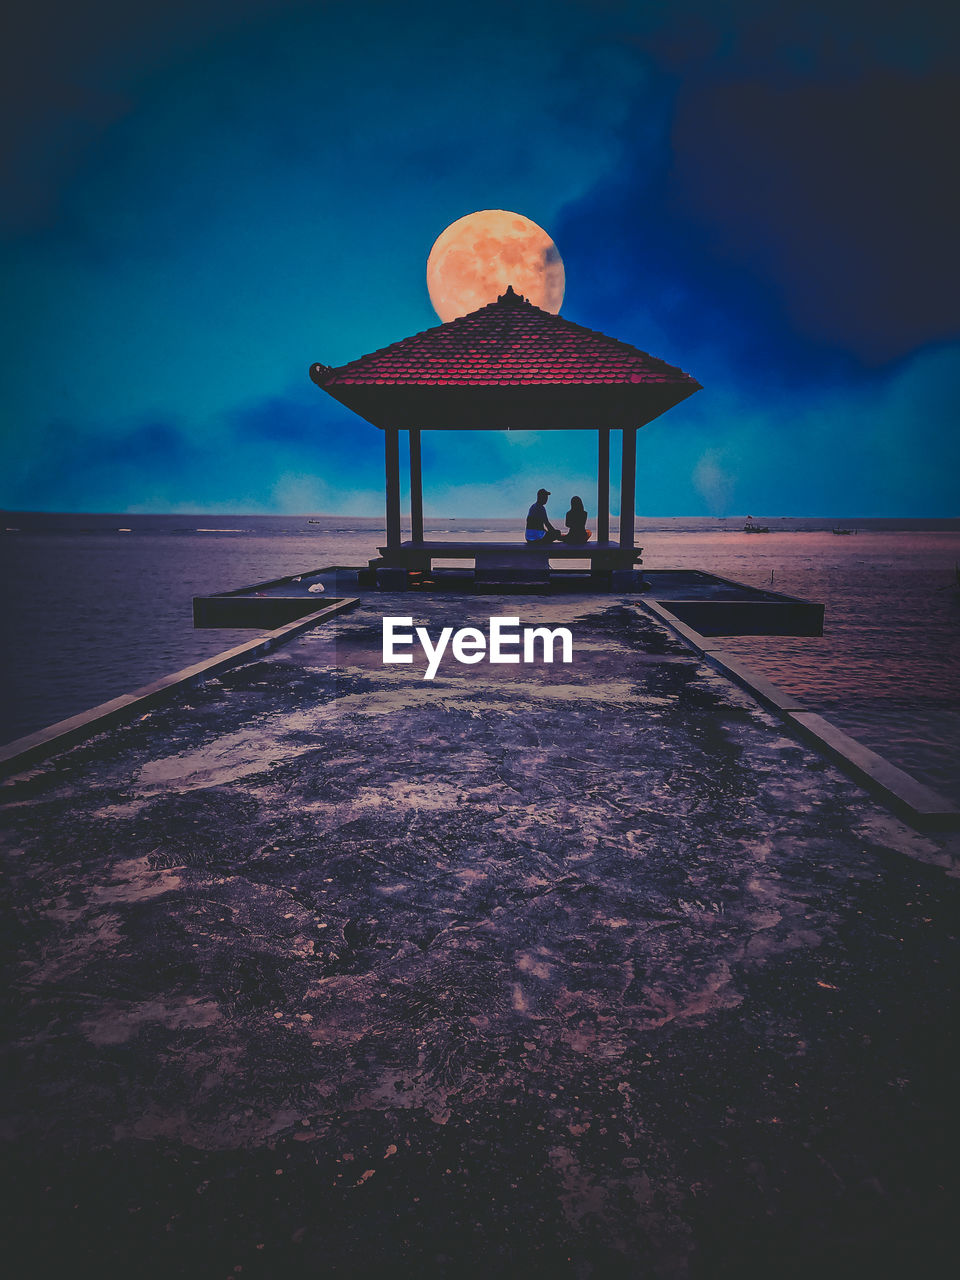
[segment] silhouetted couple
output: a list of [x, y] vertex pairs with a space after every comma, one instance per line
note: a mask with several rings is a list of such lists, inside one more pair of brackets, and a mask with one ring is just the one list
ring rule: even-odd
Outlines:
[[565, 521], [567, 533], [563, 534], [549, 522], [546, 511], [546, 502], [550, 495], [550, 490], [539, 489], [536, 502], [530, 506], [527, 514], [525, 540], [529, 543], [540, 543], [563, 542], [569, 545], [585, 545], [592, 533], [586, 529], [587, 514], [581, 499], [577, 496], [571, 497], [571, 505], [566, 515]]

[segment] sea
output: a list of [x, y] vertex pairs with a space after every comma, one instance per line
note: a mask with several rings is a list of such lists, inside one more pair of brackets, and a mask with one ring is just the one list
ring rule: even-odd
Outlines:
[[[383, 519], [335, 516], [49, 514], [2, 512], [0, 539], [0, 741], [15, 739], [252, 638], [251, 630], [193, 630], [191, 598], [332, 565], [365, 565], [384, 541]], [[636, 528], [645, 568], [694, 568], [825, 604], [823, 638], [724, 638], [723, 646], [843, 729], [948, 798], [960, 803], [960, 520], [770, 517], [759, 514], [749, 520], [770, 530], [763, 534], [743, 532], [747, 518], [638, 518]], [[427, 519], [427, 538], [495, 540], [517, 536], [515, 520]]]

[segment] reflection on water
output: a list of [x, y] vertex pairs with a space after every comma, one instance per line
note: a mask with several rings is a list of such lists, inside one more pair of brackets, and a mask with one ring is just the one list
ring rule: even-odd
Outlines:
[[[302, 517], [148, 516], [6, 517], [22, 531], [0, 538], [0, 562], [4, 599], [0, 654], [5, 679], [2, 738], [8, 739], [79, 711], [253, 636], [250, 631], [192, 631], [191, 597], [334, 563], [365, 564], [383, 538], [380, 521], [328, 516], [311, 525]], [[954, 565], [960, 558], [960, 522], [870, 522], [845, 519], [772, 521], [769, 535], [745, 535], [732, 518], [722, 531], [715, 520], [638, 521], [646, 567], [701, 568], [756, 586], [772, 588], [826, 604], [824, 638], [729, 638], [723, 645], [855, 736], [960, 801], [960, 593], [954, 587]], [[428, 521], [428, 535], [502, 538], [516, 532], [512, 521]], [[859, 527], [856, 536], [836, 537], [832, 526]]]
[[723, 646], [871, 747], [945, 793], [960, 801], [960, 595], [955, 586], [954, 564], [960, 557], [960, 534], [952, 532], [869, 531], [841, 539], [828, 532], [772, 533], [761, 538], [726, 534], [689, 534], [647, 539], [646, 565], [704, 568], [755, 586], [771, 586], [780, 591], [825, 603], [823, 638], [724, 638]]

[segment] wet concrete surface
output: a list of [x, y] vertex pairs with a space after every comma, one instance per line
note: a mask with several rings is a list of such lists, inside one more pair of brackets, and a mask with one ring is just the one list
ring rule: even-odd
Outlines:
[[[323, 1276], [712, 1277], [947, 1275], [957, 1194], [955, 1112], [957, 921], [956, 838], [925, 838], [901, 825], [628, 600], [384, 596], [4, 785], [4, 937], [9, 967], [3, 1110], [8, 1250], [31, 1276], [319, 1277]], [[429, 627], [480, 625], [497, 612], [574, 632], [573, 664], [442, 666], [426, 683], [421, 655], [409, 666], [382, 665], [380, 617], [399, 613]]]

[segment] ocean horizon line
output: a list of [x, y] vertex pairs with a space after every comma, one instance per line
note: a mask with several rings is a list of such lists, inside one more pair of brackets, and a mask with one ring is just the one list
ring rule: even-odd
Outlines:
[[[0, 508], [0, 517], [39, 519], [45, 518], [152, 519], [186, 519], [333, 520], [384, 521], [384, 515], [352, 512], [282, 512], [221, 509], [177, 510], [57, 510]], [[757, 507], [759, 516], [751, 513], [707, 514], [637, 514], [634, 520], [705, 521], [728, 522], [742, 520], [821, 521], [838, 523], [873, 522], [932, 522], [960, 524], [960, 515], [912, 513], [908, 514], [804, 513], [774, 514]], [[504, 515], [431, 513], [425, 512], [424, 519], [430, 521], [459, 521], [468, 522], [489, 521], [514, 522], [519, 518], [516, 512]], [[611, 520], [618, 521], [620, 515], [611, 511]]]

